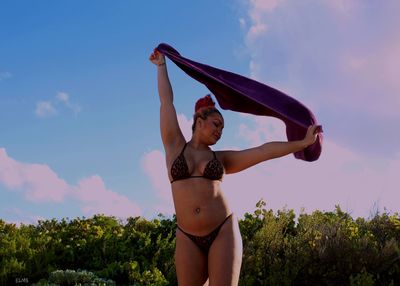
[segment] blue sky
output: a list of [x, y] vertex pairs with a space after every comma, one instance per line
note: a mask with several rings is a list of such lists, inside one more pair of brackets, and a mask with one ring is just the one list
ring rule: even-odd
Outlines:
[[[400, 24], [395, 14], [400, 5], [395, 1], [319, 1], [252, 0], [214, 1], [8, 1], [1, 0], [0, 6], [0, 217], [6, 221], [30, 223], [42, 218], [88, 216], [101, 213], [123, 217], [134, 215], [153, 216], [160, 212], [173, 214], [172, 200], [164, 163], [158, 123], [159, 104], [156, 86], [156, 69], [148, 60], [151, 50], [161, 42], [170, 44], [186, 57], [253, 78], [280, 89], [303, 102], [312, 109], [325, 131], [324, 149], [320, 159], [312, 164], [297, 160], [291, 156], [265, 163], [239, 174], [226, 177], [222, 185], [234, 211], [241, 215], [246, 211], [252, 211], [258, 199], [265, 198], [268, 207], [279, 209], [286, 207], [309, 212], [315, 209], [332, 210], [337, 203], [355, 216], [367, 216], [375, 208], [399, 212], [398, 173], [400, 166], [400, 136], [398, 131], [400, 100], [400, 35], [396, 29]], [[285, 140], [283, 124], [276, 120], [224, 111], [226, 122], [223, 138], [214, 149], [241, 149], [272, 140]], [[168, 66], [181, 126], [188, 137], [194, 102], [208, 91], [168, 61]]]

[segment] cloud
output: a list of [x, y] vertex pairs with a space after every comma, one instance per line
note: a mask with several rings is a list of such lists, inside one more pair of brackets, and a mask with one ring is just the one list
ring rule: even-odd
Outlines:
[[337, 0], [329, 0], [324, 3], [329, 7], [329, 8], [338, 13], [343, 15], [344, 14], [348, 14], [354, 11], [359, 7], [356, 6], [359, 6], [359, 2], [357, 1]]
[[282, 121], [272, 117], [256, 116], [241, 114], [240, 116], [244, 122], [239, 125], [239, 129], [237, 133], [237, 136], [248, 143], [252, 147], [260, 145], [267, 141], [288, 141], [285, 137], [285, 126]]
[[[168, 171], [166, 167], [165, 154], [163, 151], [157, 150], [153, 150], [145, 154], [144, 154], [141, 160], [141, 166], [143, 171], [148, 178], [155, 192], [155, 196], [159, 199], [154, 205], [157, 212], [162, 213], [166, 215], [170, 215], [174, 213], [174, 207], [172, 198], [171, 187], [168, 177]], [[189, 141], [191, 138], [192, 132], [191, 128], [193, 120], [188, 118], [183, 114], [177, 114], [178, 123], [186, 141]]]
[[117, 193], [107, 189], [101, 177], [96, 175], [80, 180], [77, 186], [70, 185], [64, 180], [59, 177], [49, 166], [42, 164], [21, 163], [8, 156], [4, 148], [0, 148], [0, 184], [2, 184], [8, 189], [12, 191], [16, 191], [24, 195], [25, 199], [37, 203], [56, 203], [60, 204], [64, 202], [69, 198], [76, 200], [81, 206], [83, 213], [89, 215], [97, 213], [103, 213], [107, 215], [114, 215], [124, 217], [135, 215], [139, 215], [141, 212], [140, 208], [126, 197]]
[[271, 12], [278, 7], [281, 1], [277, 0], [250, 0], [249, 2], [250, 6], [249, 11], [249, 15], [251, 19], [251, 25], [247, 34], [247, 39], [249, 43], [253, 43], [260, 36], [268, 30], [268, 26], [263, 18], [265, 14]]
[[56, 96], [56, 98], [60, 101], [65, 103], [66, 105], [69, 101], [69, 95], [67, 93], [63, 92], [58, 92]]
[[389, 117], [398, 118], [398, 111], [400, 107], [400, 81], [398, 80], [400, 76], [400, 37], [386, 41], [385, 44], [376, 49], [373, 54], [359, 53], [352, 53], [345, 58], [343, 64], [343, 70], [363, 92], [354, 94], [353, 97], [359, 101], [363, 100], [366, 104], [361, 106], [363, 109], [386, 118]]
[[[400, 153], [390, 160], [377, 157], [369, 157], [348, 147], [336, 143], [325, 137], [323, 151], [319, 160], [311, 163], [295, 159], [292, 155], [262, 163], [239, 173], [226, 175], [221, 186], [233, 211], [241, 217], [246, 212], [252, 212], [258, 200], [262, 198], [267, 202], [267, 207], [276, 210], [286, 207], [295, 210], [298, 214], [303, 207], [307, 213], [317, 209], [330, 211], [338, 204], [355, 217], [368, 217], [377, 205], [381, 212], [385, 206], [389, 211], [399, 211], [398, 202], [400, 198], [396, 191], [397, 181], [396, 173], [400, 167]], [[238, 125], [236, 130], [237, 144], [252, 147], [267, 141], [286, 141], [284, 125], [280, 121], [267, 117], [240, 115], [242, 122]], [[171, 197], [171, 187], [168, 181], [164, 153], [158, 150], [153, 150], [142, 157], [142, 168], [149, 179], [158, 197], [157, 208], [168, 210], [167, 214], [173, 213], [173, 203]], [[225, 146], [221, 150], [232, 149], [238, 149]]]
[[188, 141], [191, 139], [192, 133], [192, 129], [193, 119], [191, 118], [192, 119], [187, 118], [184, 114], [179, 114], [177, 115], [178, 121], [178, 123], [184, 136], [186, 141]]
[[64, 198], [68, 191], [69, 186], [65, 181], [59, 178], [57, 174], [46, 165], [40, 164], [31, 164], [21, 163], [8, 156], [4, 148], [0, 148], [0, 182], [8, 188], [12, 190], [23, 190], [25, 198], [30, 201], [37, 202], [60, 202], [64, 200]]
[[42, 118], [50, 117], [59, 114], [59, 110], [55, 107], [60, 104], [70, 110], [76, 115], [81, 111], [81, 107], [79, 105], [71, 103], [70, 98], [68, 93], [64, 92], [57, 92], [57, 93], [54, 100], [48, 101], [41, 101], [36, 104], [35, 114], [39, 117]]
[[398, 79], [400, 74], [400, 35], [396, 29], [400, 24], [400, 19], [395, 13], [400, 7], [400, 3], [396, 1], [388, 1], [383, 5], [378, 5], [371, 2], [336, 0], [322, 1], [254, 1], [248, 0], [246, 21], [248, 29], [244, 41], [249, 58], [249, 69], [252, 77], [284, 91], [307, 105], [330, 131], [334, 141], [359, 149], [363, 152], [378, 155], [383, 155], [389, 158], [399, 151], [400, 135], [393, 132], [400, 121], [400, 83]]
[[95, 175], [88, 178], [85, 178], [79, 181], [78, 186], [74, 187], [73, 190], [74, 197], [84, 204], [83, 211], [86, 215], [93, 215], [98, 213], [102, 213], [108, 215], [113, 215], [119, 217], [127, 217], [140, 214], [141, 212], [140, 208], [126, 197], [117, 193], [107, 189], [101, 177], [97, 175]]
[[[324, 142], [323, 151], [319, 160], [311, 163], [297, 160], [291, 155], [262, 163], [240, 173], [226, 176], [222, 185], [234, 211], [241, 215], [247, 211], [252, 211], [257, 201], [261, 198], [266, 199], [268, 207], [277, 210], [286, 206], [299, 212], [304, 207], [307, 212], [318, 209], [323, 210], [332, 210], [337, 203], [345, 210], [350, 212], [354, 216], [367, 217], [377, 203], [380, 211], [385, 207], [392, 211], [399, 211], [398, 203], [400, 196], [396, 190], [398, 184], [396, 173], [400, 166], [400, 152], [391, 160], [367, 156], [331, 141], [327, 138]], [[268, 124], [254, 116], [254, 124], [242, 123], [238, 132], [240, 139], [248, 141], [248, 145], [258, 145], [264, 138]], [[271, 137], [283, 136], [284, 128], [279, 128], [279, 125], [274, 125], [276, 130]], [[247, 136], [253, 132], [254, 136]], [[243, 127], [247, 132], [242, 132]]]
[[53, 116], [57, 114], [57, 110], [56, 110], [51, 102], [47, 101], [41, 101], [36, 104], [35, 114], [39, 117], [42, 118], [49, 117]]
[[174, 213], [174, 209], [171, 190], [171, 186], [168, 177], [168, 172], [166, 167], [165, 156], [164, 152], [157, 150], [153, 150], [150, 152], [145, 154], [142, 158], [141, 163], [142, 169], [150, 181], [158, 201], [154, 202], [154, 207], [156, 212], [165, 214], [166, 215], [170, 215]]
[[0, 72], [0, 81], [2, 81], [8, 79], [12, 77], [12, 74], [9, 72]]
[[64, 104], [65, 106], [71, 110], [72, 110], [75, 115], [81, 111], [81, 107], [79, 105], [73, 104], [71, 103], [69, 98], [69, 94], [65, 92], [58, 92], [56, 96], [56, 99], [60, 102]]

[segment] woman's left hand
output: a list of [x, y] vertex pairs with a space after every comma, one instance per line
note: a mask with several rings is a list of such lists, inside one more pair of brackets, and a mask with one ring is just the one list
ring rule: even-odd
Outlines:
[[318, 134], [323, 132], [322, 130], [322, 126], [320, 125], [313, 125], [309, 126], [305, 137], [303, 140], [306, 147], [307, 147], [315, 143]]

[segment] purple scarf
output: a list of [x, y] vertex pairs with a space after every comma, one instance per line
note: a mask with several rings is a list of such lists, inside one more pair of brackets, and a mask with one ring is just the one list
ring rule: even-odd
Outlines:
[[[308, 126], [313, 124], [317, 124], [317, 120], [311, 111], [300, 102], [278, 90], [256, 81], [231, 72], [215, 68], [211, 66], [196, 62], [183, 57], [172, 47], [162, 42], [157, 48], [160, 52], [166, 56], [191, 77], [205, 85], [215, 96], [221, 108], [239, 112], [276, 117], [282, 120], [285, 124], [288, 141], [301, 140], [305, 137]], [[296, 158], [311, 162], [317, 160], [321, 154], [323, 137], [321, 132], [314, 144], [301, 151], [294, 153]]]

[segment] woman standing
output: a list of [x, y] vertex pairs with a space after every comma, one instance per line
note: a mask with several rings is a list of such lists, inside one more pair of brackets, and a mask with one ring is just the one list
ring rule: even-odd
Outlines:
[[310, 126], [304, 139], [299, 141], [283, 142], [269, 142], [257, 147], [240, 151], [220, 151], [214, 152], [209, 148], [220, 139], [224, 126], [224, 119], [209, 95], [196, 102], [192, 128], [193, 132], [191, 140], [186, 142], [178, 124], [177, 116], [173, 103], [173, 92], [168, 76], [165, 58], [157, 49], [150, 56], [151, 61], [157, 66], [158, 90], [161, 104], [160, 111], [160, 119], [161, 135], [165, 151], [168, 174], [170, 180], [177, 220], [175, 261], [178, 283], [182, 286], [195, 286], [199, 285], [222, 286], [238, 285], [242, 256], [242, 242], [237, 218], [232, 214], [221, 188], [221, 184], [224, 174], [236, 173], [261, 162], [293, 153], [301, 150], [314, 143], [317, 137], [318, 125]]

